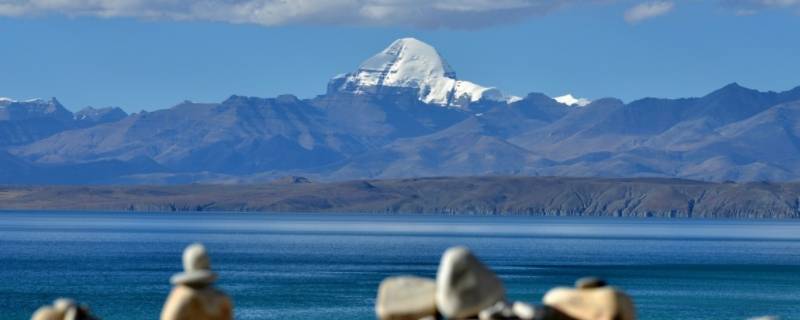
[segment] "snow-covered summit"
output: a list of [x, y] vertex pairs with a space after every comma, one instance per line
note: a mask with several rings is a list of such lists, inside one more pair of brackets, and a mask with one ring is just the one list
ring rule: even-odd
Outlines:
[[6, 97], [0, 97], [0, 103], [49, 103], [56, 100], [52, 97], [50, 101], [40, 98], [35, 98], [23, 100], [18, 100]]
[[464, 107], [470, 103], [485, 99], [499, 101], [503, 101], [507, 99], [500, 91], [494, 88], [484, 87], [468, 81], [458, 80], [455, 72], [433, 47], [419, 40], [412, 38], [403, 38], [395, 41], [387, 48], [363, 62], [356, 72], [340, 75], [331, 80], [331, 90], [347, 92], [358, 94], [385, 92], [386, 88], [397, 88], [410, 89], [418, 94], [418, 98], [423, 102], [451, 107]]
[[55, 100], [54, 98], [49, 101], [40, 98], [36, 98], [24, 100], [18, 100], [6, 97], [0, 97], [0, 107], [4, 107], [15, 103], [32, 104], [43, 104], [41, 105], [53, 103]]
[[10, 98], [4, 97], [0, 97], [0, 107], [3, 107], [16, 102], [16, 100]]
[[591, 103], [592, 101], [585, 98], [577, 98], [575, 97], [571, 94], [567, 94], [562, 96], [556, 97], [553, 99], [560, 103], [570, 106], [576, 106], [583, 107]]

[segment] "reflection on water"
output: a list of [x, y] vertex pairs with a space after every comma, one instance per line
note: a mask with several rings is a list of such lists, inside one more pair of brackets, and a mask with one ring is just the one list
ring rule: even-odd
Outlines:
[[168, 277], [180, 269], [180, 252], [185, 245], [196, 240], [206, 243], [220, 277], [219, 285], [234, 298], [239, 319], [301, 319], [314, 318], [347, 319], [372, 319], [372, 305], [378, 282], [388, 274], [415, 274], [433, 277], [442, 251], [451, 245], [468, 245], [506, 281], [512, 299], [537, 302], [548, 288], [558, 285], [568, 285], [578, 277], [591, 274], [605, 277], [634, 296], [643, 319], [727, 319], [770, 314], [782, 315], [785, 320], [800, 316], [800, 223], [789, 221], [712, 221], [510, 217], [293, 214], [55, 213], [1, 212], [0, 225], [0, 311], [14, 319], [26, 319], [35, 308], [59, 296], [70, 296], [89, 302], [98, 315], [113, 319], [152, 319], [158, 313], [169, 288]]

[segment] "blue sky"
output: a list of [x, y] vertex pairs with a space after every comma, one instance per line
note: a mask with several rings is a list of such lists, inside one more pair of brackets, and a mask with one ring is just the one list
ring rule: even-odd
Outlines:
[[[307, 98], [323, 93], [329, 77], [356, 69], [359, 63], [400, 37], [414, 36], [436, 47], [462, 78], [516, 95], [539, 91], [552, 96], [570, 93], [591, 99], [612, 96], [628, 101], [646, 96], [677, 97], [702, 95], [733, 81], [760, 90], [785, 90], [800, 85], [800, 14], [800, 1], [784, 0], [779, 7], [770, 7], [767, 0], [654, 2], [620, 1], [497, 0], [511, 8], [497, 8], [494, 2], [476, 0], [462, 2], [474, 6], [425, 17], [424, 9], [406, 12], [397, 8], [385, 12], [372, 8], [361, 8], [362, 15], [354, 16], [336, 0], [300, 1], [307, 6], [292, 8], [292, 14], [240, 15], [241, 8], [211, 10], [212, 14], [193, 7], [150, 7], [152, 0], [133, 0], [135, 7], [79, 8], [86, 0], [70, 7], [38, 7], [9, 0], [0, 0], [0, 96], [22, 99], [54, 96], [74, 111], [85, 106], [120, 106], [129, 111], [164, 109], [184, 100], [218, 102], [233, 94], [267, 97], [288, 93]], [[234, 0], [257, 2], [272, 0]]]

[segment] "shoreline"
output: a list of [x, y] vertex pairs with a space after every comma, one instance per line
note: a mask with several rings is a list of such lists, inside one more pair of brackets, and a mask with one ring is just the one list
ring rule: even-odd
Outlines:
[[616, 217], [713, 219], [724, 218], [747, 219], [800, 219], [800, 183], [793, 182], [783, 183], [721, 183], [674, 179], [650, 178], [494, 177], [452, 177], [348, 181], [338, 182], [292, 182], [278, 181], [268, 184], [224, 185], [168, 185], [154, 186], [132, 185], [94, 185], [0, 186], [0, 210], [66, 211], [211, 212], [331, 213], [335, 212], [361, 214], [422, 214], [445, 215], [576, 217]]

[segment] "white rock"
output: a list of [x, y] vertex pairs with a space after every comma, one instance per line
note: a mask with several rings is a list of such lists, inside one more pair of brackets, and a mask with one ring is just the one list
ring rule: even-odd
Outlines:
[[448, 318], [464, 318], [476, 316], [482, 310], [496, 303], [505, 299], [505, 289], [500, 279], [484, 265], [465, 247], [455, 247], [447, 250], [442, 257], [437, 274], [436, 285], [436, 304], [440, 313]]
[[513, 313], [520, 319], [525, 320], [530, 320], [534, 319], [536, 315], [536, 311], [535, 307], [529, 304], [517, 301], [513, 303], [512, 308]]
[[375, 309], [377, 317], [382, 320], [416, 320], [428, 317], [435, 317], [436, 313], [435, 292], [436, 286], [435, 281], [431, 279], [409, 276], [402, 276], [398, 277], [389, 277], [382, 281], [379, 287]]
[[489, 307], [481, 311], [478, 316], [479, 320], [504, 320], [517, 319], [512, 309], [512, 306], [504, 301], [500, 301]]
[[480, 312], [478, 318], [481, 320], [533, 320], [536, 316], [538, 314], [535, 307], [529, 304], [523, 302], [517, 301], [510, 304], [504, 301], [501, 301]]

